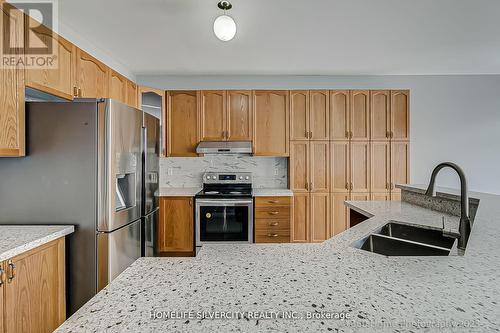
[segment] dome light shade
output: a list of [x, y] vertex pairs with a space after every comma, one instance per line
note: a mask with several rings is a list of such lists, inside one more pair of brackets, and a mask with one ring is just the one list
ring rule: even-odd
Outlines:
[[213, 28], [214, 32], [218, 39], [222, 41], [229, 41], [233, 39], [236, 33], [236, 24], [234, 20], [229, 16], [225, 15], [221, 15], [215, 20]]

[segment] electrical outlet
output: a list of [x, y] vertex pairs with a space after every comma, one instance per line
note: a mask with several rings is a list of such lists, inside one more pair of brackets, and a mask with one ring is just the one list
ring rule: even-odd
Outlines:
[[173, 168], [168, 168], [167, 173], [169, 176], [173, 175]]
[[279, 172], [279, 170], [280, 169], [276, 168], [274, 170], [274, 175], [277, 176], [278, 176]]

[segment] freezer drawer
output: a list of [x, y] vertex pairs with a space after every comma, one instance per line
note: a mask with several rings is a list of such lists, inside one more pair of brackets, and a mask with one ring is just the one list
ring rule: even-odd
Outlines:
[[101, 232], [97, 234], [97, 286], [99, 291], [107, 285], [141, 256], [141, 219], [112, 232]]

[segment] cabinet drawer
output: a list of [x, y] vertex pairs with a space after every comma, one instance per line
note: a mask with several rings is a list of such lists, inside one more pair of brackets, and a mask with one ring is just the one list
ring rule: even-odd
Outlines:
[[279, 231], [289, 231], [290, 229], [290, 223], [289, 219], [256, 219], [255, 222], [255, 229], [259, 231], [266, 231], [270, 232]]
[[290, 206], [291, 204], [291, 197], [259, 197], [255, 198], [255, 203], [256, 207], [280, 206]]
[[255, 237], [255, 242], [258, 243], [288, 243], [290, 240], [290, 232], [288, 231], [268, 231], [256, 230]]
[[287, 218], [287, 220], [290, 216], [290, 207], [256, 207], [255, 210], [255, 218], [258, 219], [260, 218], [265, 219], [283, 219]]

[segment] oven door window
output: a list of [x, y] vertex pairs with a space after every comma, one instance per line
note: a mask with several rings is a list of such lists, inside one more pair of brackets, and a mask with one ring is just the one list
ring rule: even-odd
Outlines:
[[200, 206], [200, 240], [203, 242], [211, 241], [215, 242], [236, 241], [248, 241], [248, 226], [249, 210], [248, 206]]

